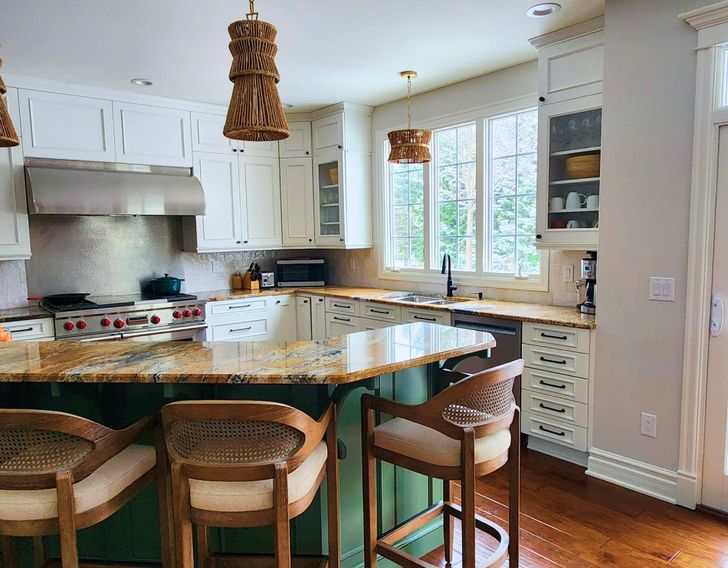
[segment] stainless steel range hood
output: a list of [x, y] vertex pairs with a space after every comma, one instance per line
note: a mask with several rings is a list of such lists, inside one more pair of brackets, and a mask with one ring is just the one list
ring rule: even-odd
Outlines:
[[26, 183], [29, 213], [34, 214], [79, 215], [201, 215], [205, 213], [205, 201], [203, 189], [199, 180], [192, 175], [191, 169], [154, 166], [27, 158], [25, 162]]

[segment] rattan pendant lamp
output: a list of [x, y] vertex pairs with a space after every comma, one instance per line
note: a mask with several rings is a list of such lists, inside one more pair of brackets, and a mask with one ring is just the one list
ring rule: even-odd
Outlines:
[[411, 112], [412, 108], [411, 97], [411, 80], [417, 76], [416, 71], [409, 70], [400, 72], [401, 76], [407, 79], [407, 95], [408, 125], [407, 129], [392, 131], [388, 133], [391, 148], [388, 161], [392, 163], [407, 164], [415, 164], [429, 162], [431, 161], [431, 155], [429, 146], [432, 134], [432, 130], [420, 129], [413, 129], [411, 126]]
[[[11, 147], [18, 146], [20, 142], [19, 138], [10, 118], [9, 112], [2, 96], [7, 92], [7, 87], [0, 76], [0, 147]], [[2, 65], [2, 59], [0, 59], [0, 68]]]
[[229, 48], [233, 56], [233, 60], [229, 76], [234, 85], [223, 133], [228, 138], [247, 141], [273, 141], [288, 138], [290, 132], [276, 85], [281, 78], [275, 63], [277, 48], [275, 41], [277, 30], [273, 25], [259, 20], [254, 5], [254, 0], [249, 0], [249, 11], [245, 19], [233, 22], [228, 28], [231, 39]]

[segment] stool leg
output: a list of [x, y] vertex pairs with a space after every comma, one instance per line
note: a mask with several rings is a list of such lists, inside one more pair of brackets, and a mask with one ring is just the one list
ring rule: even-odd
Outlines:
[[160, 535], [162, 568], [174, 568], [175, 549], [174, 538], [174, 525], [169, 475], [167, 463], [167, 456], [163, 439], [161, 432], [158, 429], [155, 435], [156, 457], [157, 462], [155, 475], [157, 487], [158, 504], [160, 519]]
[[362, 420], [361, 424], [363, 441], [362, 445], [363, 451], [363, 494], [364, 516], [364, 568], [377, 568], [376, 548], [377, 542], [377, 504], [375, 470], [376, 462], [372, 449], [373, 443], [373, 415], [364, 398], [362, 406]]
[[476, 534], [475, 511], [475, 476], [474, 467], [475, 463], [474, 448], [474, 432], [472, 428], [466, 428], [461, 451], [463, 476], [461, 489], [462, 521], [461, 525], [462, 533], [462, 568], [475, 568], [475, 542]]
[[63, 472], [56, 475], [56, 484], [59, 522], [60, 530], [60, 543], [62, 568], [79, 568], [79, 563], [77, 545], [77, 538], [75, 522], [75, 504], [71, 472]]
[[509, 449], [509, 456], [508, 460], [509, 466], [509, 566], [519, 566], [519, 548], [520, 532], [519, 528], [520, 506], [520, 411], [516, 409], [512, 423], [510, 427], [511, 439], [511, 445]]
[[17, 551], [13, 537], [7, 536], [0, 536], [0, 542], [2, 549], [2, 554], [3, 566], [10, 568], [18, 568], [19, 565], [18, 560]]
[[209, 538], [208, 527], [201, 525], [196, 525], [197, 541], [197, 554], [198, 568], [204, 568], [209, 556]]
[[275, 553], [277, 568], [290, 568], [291, 564], [290, 537], [290, 523], [288, 499], [288, 471], [286, 462], [275, 464], [273, 505], [275, 510], [275, 544], [276, 548]]
[[[449, 514], [446, 509], [443, 514], [444, 518], [444, 556], [447, 564], [451, 564], [453, 559], [454, 527], [454, 519], [453, 515]], [[447, 504], [453, 501], [454, 483], [450, 480], [444, 480], [443, 494], [444, 502]]]
[[33, 558], [33, 568], [40, 568], [45, 565], [47, 559], [45, 550], [44, 541], [42, 536], [38, 536], [32, 538]]
[[336, 423], [336, 415], [334, 411], [326, 433], [326, 439], [328, 455], [327, 460], [327, 471], [326, 475], [327, 479], [328, 513], [328, 543], [329, 553], [328, 568], [339, 568], [340, 564], [340, 553], [339, 504], [338, 467]]
[[194, 558], [192, 536], [192, 525], [190, 517], [190, 503], [189, 480], [182, 475], [179, 464], [173, 464], [172, 469], [172, 483], [174, 507], [175, 540], [176, 546], [176, 568], [194, 568]]

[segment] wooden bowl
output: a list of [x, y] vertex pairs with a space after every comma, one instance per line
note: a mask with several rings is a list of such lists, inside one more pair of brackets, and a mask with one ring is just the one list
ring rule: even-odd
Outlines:
[[566, 158], [566, 170], [568, 178], [573, 179], [596, 177], [600, 176], [600, 154], [588, 154], [586, 155], [573, 156]]

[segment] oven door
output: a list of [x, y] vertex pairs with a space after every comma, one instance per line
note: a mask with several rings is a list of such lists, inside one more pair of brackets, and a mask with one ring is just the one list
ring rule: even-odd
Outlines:
[[142, 342], [185, 341], [201, 341], [205, 338], [203, 333], [207, 326], [203, 324], [160, 330], [147, 330], [135, 332], [123, 332], [121, 339]]

